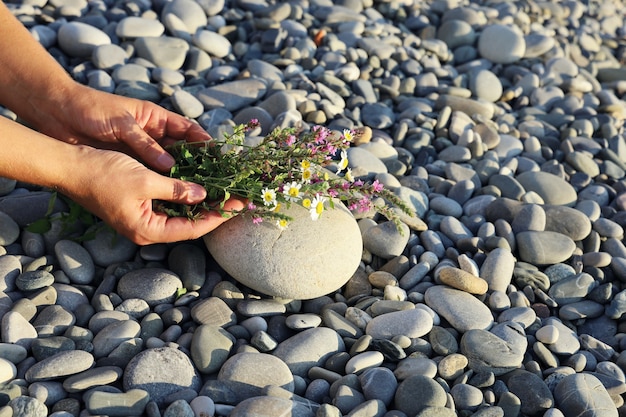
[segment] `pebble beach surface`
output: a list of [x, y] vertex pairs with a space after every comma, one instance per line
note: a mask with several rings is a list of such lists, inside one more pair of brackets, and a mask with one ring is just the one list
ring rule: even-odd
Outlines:
[[[430, 0], [426, 1], [322, 0], [274, 2], [259, 0], [25, 0], [7, 5], [39, 41], [79, 82], [114, 93], [153, 101], [197, 121], [216, 138], [235, 124], [258, 118], [266, 134], [273, 127], [320, 124], [336, 130], [355, 129], [358, 139], [348, 154], [356, 177], [379, 180], [413, 206], [419, 216], [407, 220], [403, 236], [382, 218], [358, 218], [364, 248], [358, 269], [341, 289], [310, 299], [273, 298], [251, 290], [231, 277], [212, 259], [202, 241], [139, 247], [105, 229], [82, 243], [65, 237], [61, 215], [67, 208], [59, 200], [49, 233], [26, 232], [25, 225], [45, 216], [51, 193], [26, 184], [0, 179], [0, 416], [136, 416], [461, 417], [615, 417], [625, 414], [626, 372], [626, 245], [626, 142], [623, 128], [626, 86], [624, 5], [618, 0], [579, 2]], [[331, 232], [315, 241], [315, 245], [333, 244]]]

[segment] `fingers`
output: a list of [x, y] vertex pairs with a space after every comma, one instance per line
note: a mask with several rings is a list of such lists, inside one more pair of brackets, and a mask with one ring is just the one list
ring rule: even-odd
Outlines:
[[151, 212], [150, 218], [145, 224], [145, 230], [141, 233], [137, 233], [131, 238], [136, 243], [144, 245], [155, 243], [166, 243], [197, 239], [207, 234], [229, 219], [239, 211], [243, 209], [245, 204], [243, 200], [236, 198], [232, 198], [224, 203], [224, 213], [220, 213], [216, 211], [204, 211], [198, 219], [191, 220], [183, 217], [169, 217], [163, 213]]
[[[146, 126], [144, 130], [134, 119], [130, 128], [124, 131], [122, 140], [145, 162], [152, 167], [162, 172], [167, 171], [173, 166], [175, 162], [173, 158], [162, 146], [166, 146], [182, 140], [192, 142], [206, 141], [211, 140], [211, 136], [203, 130], [201, 126], [186, 119], [181, 116], [163, 109], [158, 109], [154, 116], [157, 120], [150, 122]], [[165, 127], [160, 129], [160, 127], [164, 121]]]
[[210, 135], [198, 124], [175, 113], [168, 111], [165, 134], [163, 138], [165, 141], [172, 142], [183, 140], [190, 142], [208, 141], [212, 139]]
[[121, 141], [131, 148], [132, 151], [147, 164], [153, 168], [162, 172], [167, 171], [173, 166], [175, 162], [173, 157], [163, 149], [159, 143], [144, 131], [136, 121], [131, 116], [127, 128], [121, 132]]

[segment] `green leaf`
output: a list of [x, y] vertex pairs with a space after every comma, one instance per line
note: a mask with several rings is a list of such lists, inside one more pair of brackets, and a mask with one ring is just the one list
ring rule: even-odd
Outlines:
[[45, 217], [29, 224], [25, 229], [26, 230], [30, 232], [35, 233], [42, 234], [48, 232], [51, 228], [51, 223], [48, 217]]

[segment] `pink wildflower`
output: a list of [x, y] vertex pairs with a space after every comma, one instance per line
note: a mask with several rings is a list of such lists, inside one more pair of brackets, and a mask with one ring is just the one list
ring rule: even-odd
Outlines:
[[250, 202], [249, 201], [247, 208], [251, 211], [256, 209], [257, 207], [254, 203]]
[[376, 180], [372, 183], [372, 187], [374, 191], [378, 193], [382, 191], [384, 187], [378, 180]]
[[258, 224], [262, 223], [263, 219], [262, 217], [255, 217], [257, 216], [253, 217], [252, 221], [254, 224]]
[[369, 198], [368, 197], [364, 197], [358, 201], [358, 206], [359, 212], [365, 212], [370, 210], [371, 206], [371, 202]]
[[295, 144], [296, 140], [296, 139], [295, 135], [289, 135], [286, 140], [286, 142], [285, 142], [287, 146], [293, 146]]
[[254, 118], [250, 120], [249, 124], [248, 124], [250, 128], [258, 127], [260, 124], [258, 119]]

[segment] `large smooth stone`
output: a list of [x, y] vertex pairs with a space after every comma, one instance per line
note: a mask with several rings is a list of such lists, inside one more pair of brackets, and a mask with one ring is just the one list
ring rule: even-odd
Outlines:
[[570, 258], [576, 248], [575, 242], [567, 236], [556, 232], [544, 231], [525, 231], [517, 234], [516, 239], [520, 260], [535, 265], [543, 265], [560, 263]]
[[360, 230], [353, 216], [341, 203], [337, 202], [334, 209], [327, 208], [315, 222], [311, 218], [308, 210], [294, 203], [285, 213], [294, 218], [285, 230], [280, 230], [273, 221], [266, 220], [259, 224], [254, 224], [250, 216], [240, 215], [226, 222], [203, 238], [210, 253], [223, 269], [239, 282], [255, 290], [268, 295], [291, 299], [310, 299], [331, 293], [345, 284], [352, 276], [360, 263], [363, 245]]

